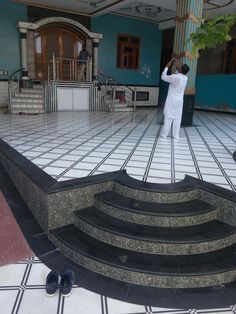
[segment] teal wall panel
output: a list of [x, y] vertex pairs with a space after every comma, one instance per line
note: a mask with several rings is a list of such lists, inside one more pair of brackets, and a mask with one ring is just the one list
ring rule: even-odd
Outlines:
[[27, 7], [24, 5], [15, 3], [8, 0], [0, 0], [0, 69], [8, 70], [9, 74], [8, 76], [0, 76], [0, 79], [5, 79], [15, 71], [19, 69], [21, 65], [20, 58], [20, 39], [19, 32], [17, 28], [17, 21], [27, 21]]
[[226, 111], [230, 109], [236, 110], [236, 99], [235, 95], [236, 83], [236, 75], [232, 74], [221, 74], [217, 75], [197, 75], [196, 82], [196, 97], [195, 101], [196, 105], [203, 107], [209, 107], [211, 108], [222, 109]]
[[[137, 19], [133, 19], [111, 14], [107, 14], [99, 17], [95, 17], [91, 19], [91, 30], [94, 32], [102, 33], [104, 37], [100, 42], [99, 51], [99, 65], [106, 74], [116, 77], [122, 84], [153, 85], [159, 85], [161, 51], [162, 33], [158, 28], [157, 24], [139, 20]], [[116, 67], [117, 34], [122, 33], [141, 37], [140, 66], [138, 70], [134, 70], [120, 69]]]

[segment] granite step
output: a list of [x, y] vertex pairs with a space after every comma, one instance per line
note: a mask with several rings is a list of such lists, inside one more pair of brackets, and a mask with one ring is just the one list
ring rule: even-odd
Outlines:
[[[119, 280], [126, 282], [140, 285], [164, 288], [192, 288], [218, 286], [235, 280], [236, 276], [236, 244], [231, 247], [220, 251], [218, 255], [214, 252], [191, 256], [166, 256], [135, 252], [129, 250], [116, 247], [97, 240], [78, 229], [75, 225], [72, 224], [56, 229], [50, 231], [50, 237], [53, 243], [68, 257], [80, 265], [97, 273]], [[184, 264], [178, 261], [186, 260]], [[193, 256], [195, 262], [191, 263]], [[210, 255], [211, 261], [207, 260]]]
[[156, 203], [138, 200], [120, 194], [114, 191], [100, 193], [95, 195], [95, 206], [105, 213], [121, 220], [147, 225], [167, 227], [171, 227], [195, 225], [204, 223], [214, 219], [217, 217], [217, 212], [216, 207], [206, 202], [196, 199], [188, 201], [176, 203]]
[[101, 212], [93, 206], [85, 209], [75, 211], [75, 224], [83, 231], [93, 237], [101, 241], [111, 244], [115, 243], [119, 247], [145, 253], [165, 255], [178, 255], [199, 254], [221, 249], [236, 243], [236, 228], [218, 220], [214, 220], [204, 224], [186, 227], [159, 227], [147, 226], [123, 221], [116, 219]]
[[14, 94], [14, 98], [20, 98], [35, 99], [43, 99], [43, 93], [26, 93], [20, 92], [22, 93], [16, 93]]
[[174, 203], [188, 201], [194, 199], [198, 199], [200, 195], [199, 191], [196, 187], [195, 183], [191, 181], [190, 177], [186, 177], [185, 179], [181, 181], [176, 183], [164, 184], [145, 182], [135, 179], [124, 173], [120, 178], [115, 180], [114, 188], [115, 192], [134, 199], [151, 202]]
[[23, 93], [32, 94], [42, 95], [43, 91], [43, 89], [41, 88], [22, 88], [19, 90]]

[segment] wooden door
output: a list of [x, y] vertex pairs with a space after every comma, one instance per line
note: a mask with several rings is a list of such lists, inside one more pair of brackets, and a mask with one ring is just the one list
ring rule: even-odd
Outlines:
[[52, 58], [53, 52], [57, 60], [57, 79], [62, 80], [67, 80], [71, 79], [71, 60], [75, 60], [77, 59], [85, 39], [78, 34], [72, 31], [66, 29], [55, 27], [50, 27], [39, 32], [35, 34], [35, 61], [36, 79], [43, 80], [47, 79], [48, 71], [48, 63]]

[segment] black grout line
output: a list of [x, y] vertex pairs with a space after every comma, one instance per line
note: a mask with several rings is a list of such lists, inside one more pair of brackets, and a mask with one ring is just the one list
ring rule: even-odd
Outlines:
[[[125, 162], [123, 164], [121, 168], [121, 170], [124, 169], [134, 153], [137, 148], [144, 137], [146, 133], [149, 129], [153, 121], [156, 117], [155, 114], [153, 117], [146, 128], [145, 129], [139, 139], [136, 143], [132, 150], [131, 151]], [[159, 111], [158, 109], [156, 114], [158, 114], [158, 110]], [[148, 161], [147, 164], [148, 166]], [[147, 169], [147, 166], [146, 167]]]
[[21, 303], [23, 294], [24, 292], [23, 290], [19, 289], [19, 291], [18, 291], [16, 299], [12, 310], [11, 314], [17, 314], [18, 312], [19, 307]]
[[[209, 131], [214, 137], [215, 135], [215, 137], [221, 145], [222, 146], [223, 146], [228, 153], [232, 156], [232, 152], [228, 149], [228, 147], [224, 145], [224, 144], [215, 134], [205, 123], [205, 121], [204, 123], [200, 117], [199, 119], [203, 124]], [[235, 143], [236, 143], [236, 141], [230, 136], [225, 132], [217, 125], [208, 118], [207, 119], [219, 129], [220, 129], [222, 133], [223, 133], [228, 137]]]
[[101, 313], [104, 314], [105, 314], [104, 309], [103, 298], [102, 294], [100, 297], [101, 307]]
[[60, 292], [59, 294], [57, 308], [57, 314], [61, 314], [61, 305], [63, 297]]
[[[204, 137], [201, 133], [197, 127], [196, 129], [197, 131], [208, 150], [216, 163], [224, 176], [229, 185], [233, 191], [236, 191], [236, 189], [234, 185], [226, 173], [220, 162], [219, 162], [217, 158], [206, 141]], [[213, 134], [215, 133], [212, 133], [213, 137], [214, 135], [217, 140], [219, 139]]]
[[[96, 130], [98, 126], [99, 127], [106, 124], [107, 122], [108, 121], [102, 122], [102, 123], [97, 126], [96, 126], [93, 128], [85, 131], [79, 134], [74, 135], [74, 136], [66, 141], [55, 146], [43, 152], [36, 157], [34, 157], [33, 156], [32, 161], [37, 158], [39, 158], [45, 154], [49, 153], [53, 153], [53, 149], [57, 149], [63, 145], [71, 141], [72, 140], [76, 139], [81, 136], [85, 134], [87, 134], [93, 130]], [[60, 155], [59, 157], [52, 160], [51, 162], [44, 166], [44, 168], [58, 160], [62, 157], [69, 154], [72, 151], [76, 149], [88, 141], [90, 140], [88, 138], [81, 143], [68, 150], [67, 152], [62, 154], [56, 153], [56, 154]], [[52, 142], [49, 140], [43, 143], [43, 144]], [[59, 136], [54, 139], [56, 139], [61, 137], [62, 135], [60, 134]], [[27, 149], [25, 152], [28, 151]], [[100, 121], [100, 119], [97, 120]], [[69, 132], [68, 134], [70, 134]], [[62, 147], [61, 149], [63, 149]]]
[[[236, 133], [235, 126], [235, 124], [232, 123], [232, 125], [234, 125], [234, 127], [229, 126], [229, 124], [226, 124], [224, 121], [220, 120], [219, 116], [216, 115], [212, 117], [214, 118], [214, 119], [221, 123], [225, 126], [231, 130], [235, 133]], [[227, 135], [227, 136], [231, 137], [232, 136]]]
[[[175, 140], [172, 136], [171, 138], [171, 183], [175, 183], [175, 163], [174, 150], [174, 146]], [[172, 133], [172, 127], [171, 129], [171, 135]]]
[[105, 311], [106, 309], [105, 314], [109, 314], [108, 307], [107, 297], [105, 295], [104, 297], [105, 309]]
[[216, 163], [224, 176], [224, 177], [233, 191], [236, 191], [236, 189], [233, 184], [232, 182], [226, 173], [215, 155], [206, 141], [203, 136], [197, 128], [197, 130], [200, 136], [204, 142], [208, 150]]
[[[97, 145], [91, 150], [89, 151], [78, 160], [75, 162], [63, 172], [60, 175], [56, 176], [56, 180], [57, 179], [61, 177], [70, 170], [76, 165], [80, 162], [90, 154], [104, 143], [110, 138], [120, 131], [124, 126], [128, 125], [130, 121], [129, 121], [125, 123], [123, 121], [123, 124], [119, 129], [112, 133], [112, 134]], [[101, 134], [107, 130], [112, 127], [116, 124], [120, 123], [123, 120], [121, 119], [122, 120], [117, 120], [114, 124], [110, 125], [106, 128], [102, 130], [98, 133], [94, 134], [90, 139], [97, 137], [98, 134]], [[85, 144], [87, 141], [86, 139]], [[79, 147], [81, 145], [80, 143]], [[127, 118], [129, 118], [128, 116]], [[68, 154], [67, 152], [66, 154]]]
[[[104, 162], [105, 161], [109, 158], [111, 154], [115, 152], [115, 151], [120, 145], [123, 141], [127, 139], [132, 132], [139, 126], [146, 117], [145, 115], [144, 118], [141, 120], [139, 122], [134, 128], [132, 128], [130, 132], [126, 134], [127, 135], [123, 138], [121, 140], [113, 149], [110, 153], [105, 156], [101, 162], [99, 162], [95, 168], [91, 171], [89, 175], [91, 175], [95, 173]], [[125, 161], [121, 167], [120, 170], [124, 169], [127, 163], [126, 162], [129, 157], [131, 153], [130, 153]], [[132, 153], [135, 147], [136, 150], [136, 144], [131, 151]], [[142, 138], [142, 137], [143, 136], [139, 137]], [[148, 113], [147, 115], [149, 115]], [[137, 145], [137, 142], [136, 143]]]
[[[112, 134], [108, 137], [103, 140], [102, 142], [97, 145], [92, 149], [86, 153], [86, 154], [81, 157], [76, 161], [69, 167], [59, 175], [56, 176], [56, 180], [57, 179], [61, 177], [65, 174], [70, 170], [72, 169], [90, 154], [93, 152], [104, 143], [115, 134], [119, 132], [123, 127], [129, 124], [129, 120]], [[98, 134], [101, 134], [110, 128], [112, 126], [109, 126], [100, 132]], [[97, 136], [97, 134], [96, 133], [92, 138]], [[88, 169], [87, 171], [89, 171]]]
[[185, 127], [184, 129], [185, 135], [189, 148], [192, 158], [196, 171], [196, 172], [198, 176], [198, 178], [202, 180], [202, 177], [199, 166], [198, 167], [198, 162], [196, 157], [191, 143], [190, 138], [186, 129]]
[[148, 177], [152, 162], [156, 148], [160, 133], [161, 129], [161, 125], [158, 126], [160, 127], [158, 127], [154, 142], [152, 148], [146, 168], [143, 178], [143, 180], [145, 183]]

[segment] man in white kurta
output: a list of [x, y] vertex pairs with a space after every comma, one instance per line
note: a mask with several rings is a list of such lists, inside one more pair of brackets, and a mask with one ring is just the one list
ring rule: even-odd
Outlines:
[[162, 74], [161, 79], [169, 83], [168, 95], [167, 96], [164, 108], [164, 126], [160, 137], [167, 137], [172, 125], [172, 136], [176, 139], [180, 138], [179, 137], [180, 128], [182, 116], [183, 106], [184, 93], [188, 78], [186, 74], [188, 73], [189, 69], [188, 65], [184, 64], [178, 68], [178, 72], [171, 75], [166, 75], [169, 68], [173, 63], [173, 58], [166, 66]]

